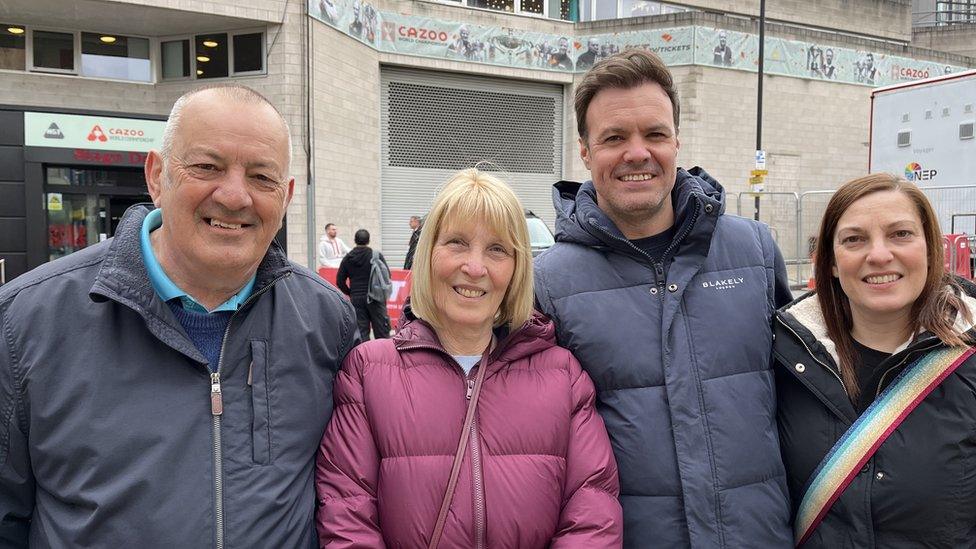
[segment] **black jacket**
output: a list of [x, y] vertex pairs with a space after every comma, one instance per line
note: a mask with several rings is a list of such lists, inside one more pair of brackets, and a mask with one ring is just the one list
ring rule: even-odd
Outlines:
[[[804, 548], [953, 548], [976, 547], [976, 359], [974, 355], [934, 389], [883, 444], [833, 506]], [[794, 512], [802, 497], [807, 481], [831, 447], [857, 418], [856, 410], [841, 385], [833, 343], [828, 339], [816, 295], [810, 293], [784, 308], [778, 315], [774, 331], [780, 438]], [[927, 332], [914, 343], [885, 361], [891, 368], [874, 387], [861, 388], [877, 395], [909, 364], [924, 353], [943, 344]], [[965, 298], [970, 310], [976, 313], [976, 299]]]
[[412, 232], [409, 242], [408, 249], [403, 267], [406, 271], [412, 269], [412, 265], [417, 246], [421, 233], [422, 228], [418, 228]]
[[[365, 246], [355, 246], [342, 260], [339, 266], [336, 281], [336, 285], [340, 291], [353, 298], [367, 298], [371, 268], [372, 248]], [[385, 259], [380, 252], [379, 258], [385, 264]]]

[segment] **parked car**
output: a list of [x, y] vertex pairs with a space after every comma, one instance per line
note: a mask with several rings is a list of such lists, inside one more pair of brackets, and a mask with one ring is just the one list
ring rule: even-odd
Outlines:
[[533, 258], [553, 245], [555, 241], [552, 233], [544, 221], [529, 210], [525, 210], [525, 215], [529, 234]]

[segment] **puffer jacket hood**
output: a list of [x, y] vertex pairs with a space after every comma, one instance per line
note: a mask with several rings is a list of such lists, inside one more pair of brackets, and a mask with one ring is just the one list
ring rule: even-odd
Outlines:
[[[633, 254], [631, 247], [625, 244], [626, 239], [616, 226], [598, 206], [596, 191], [592, 181], [581, 183], [560, 180], [553, 188], [553, 202], [557, 213], [555, 239], [559, 242], [565, 242], [594, 247], [606, 246], [622, 253]], [[725, 191], [721, 184], [700, 167], [694, 167], [689, 170], [678, 169], [675, 183], [671, 198], [675, 213], [675, 227], [680, 227], [689, 222], [689, 212], [694, 205], [691, 200], [699, 200], [708, 204], [720, 215], [725, 210]]]
[[[976, 476], [966, 464], [976, 463], [976, 447], [972, 435], [976, 419], [976, 356], [971, 356], [949, 375], [900, 423], [853, 479], [806, 542], [805, 548], [853, 549], [880, 547], [897, 549], [973, 547], [976, 531], [972, 509], [976, 507]], [[780, 439], [794, 511], [801, 501], [807, 484], [826, 454], [860, 416], [840, 381], [835, 344], [829, 339], [817, 295], [811, 291], [784, 308], [777, 315], [774, 346]], [[926, 353], [946, 347], [932, 333], [925, 331], [877, 366], [883, 375], [875, 378], [874, 385], [860, 388], [872, 395], [879, 395], [907, 366]], [[961, 281], [963, 303], [976, 314], [976, 287]], [[971, 322], [957, 314], [955, 329], [972, 337], [976, 335]]]
[[[534, 548], [551, 547], [589, 549], [621, 547], [622, 522], [616, 466], [603, 422], [595, 410], [593, 384], [569, 352], [555, 345], [553, 323], [537, 312], [523, 326], [509, 334], [497, 329], [498, 344], [489, 355], [472, 428], [439, 547]], [[459, 441], [479, 364], [467, 374], [443, 348], [432, 326], [407, 312], [407, 322], [392, 339], [370, 341], [351, 352], [336, 380], [336, 412], [324, 436], [318, 458], [316, 483], [319, 499], [317, 521], [322, 547], [426, 547], [435, 524]]]

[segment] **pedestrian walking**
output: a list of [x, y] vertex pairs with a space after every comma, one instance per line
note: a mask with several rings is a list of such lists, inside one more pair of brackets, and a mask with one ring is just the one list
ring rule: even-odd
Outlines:
[[370, 248], [370, 233], [365, 229], [358, 229], [354, 236], [355, 247], [341, 261], [337, 275], [336, 284], [339, 290], [350, 297], [356, 312], [360, 334], [364, 340], [369, 338], [371, 329], [373, 339], [390, 337], [390, 320], [385, 299], [379, 300], [370, 299], [370, 286], [374, 263], [378, 262], [390, 273], [383, 254]]

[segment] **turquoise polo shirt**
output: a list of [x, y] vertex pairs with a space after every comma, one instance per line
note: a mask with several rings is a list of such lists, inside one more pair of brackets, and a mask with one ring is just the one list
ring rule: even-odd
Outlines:
[[213, 313], [223, 311], [236, 311], [252, 293], [256, 280], [256, 275], [251, 277], [245, 286], [236, 294], [215, 309], [209, 311], [176, 285], [166, 274], [155, 256], [150, 240], [150, 233], [162, 225], [161, 209], [157, 208], [151, 211], [145, 218], [141, 228], [141, 253], [151, 283], [155, 291], [165, 303], [173, 299], [179, 299], [184, 309], [191, 311], [206, 313]]

